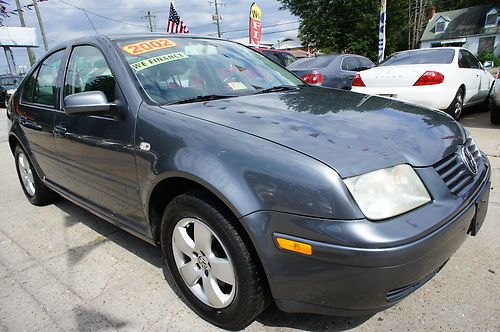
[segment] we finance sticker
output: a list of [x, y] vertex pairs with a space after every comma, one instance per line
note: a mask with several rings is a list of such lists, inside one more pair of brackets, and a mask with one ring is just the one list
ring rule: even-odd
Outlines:
[[164, 38], [160, 38], [158, 39], [146, 40], [136, 43], [128, 45], [122, 47], [123, 50], [129, 54], [135, 56], [146, 53], [158, 50], [176, 46], [176, 43], [168, 39]]
[[158, 65], [169, 62], [183, 59], [187, 59], [189, 57], [183, 52], [179, 52], [175, 53], [172, 53], [146, 59], [130, 64], [131, 68], [136, 71], [140, 71], [150, 67]]

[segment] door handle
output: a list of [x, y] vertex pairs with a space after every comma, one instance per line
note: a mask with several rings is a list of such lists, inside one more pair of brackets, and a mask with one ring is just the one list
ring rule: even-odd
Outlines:
[[39, 131], [43, 129], [44, 128], [40, 125], [24, 116], [20, 116], [19, 119], [19, 123], [23, 126], [34, 130], [38, 130]]
[[60, 136], [64, 136], [67, 132], [67, 128], [65, 128], [63, 123], [59, 123], [61, 124], [55, 125], [54, 129], [54, 133], [56, 133]]

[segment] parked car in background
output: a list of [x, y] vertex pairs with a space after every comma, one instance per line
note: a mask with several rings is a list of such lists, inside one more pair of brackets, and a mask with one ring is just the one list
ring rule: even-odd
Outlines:
[[485, 108], [494, 80], [493, 76], [484, 68], [493, 66], [492, 62], [485, 63], [486, 67], [470, 52], [464, 48], [442, 47], [444, 48], [422, 49], [399, 52], [392, 55], [375, 68], [356, 74], [353, 80], [353, 91], [358, 92], [389, 97], [415, 103], [442, 110], [458, 120], [464, 107], [485, 103]]
[[57, 193], [161, 249], [165, 257], [167, 277], [196, 314], [219, 327], [234, 330], [244, 328], [273, 301], [284, 311], [344, 315], [368, 315], [395, 305], [437, 274], [468, 236], [477, 234], [485, 218], [489, 199], [491, 166], [464, 127], [443, 113], [396, 100], [307, 85], [289, 71], [255, 51], [234, 42], [214, 38], [168, 34], [85, 37], [55, 46], [34, 65], [7, 107], [9, 142], [21, 187], [28, 201], [35, 205], [51, 204]]
[[251, 48], [252, 48], [264, 55], [270, 59], [277, 62], [284, 67], [286, 67], [291, 64], [298, 59], [290, 53], [286, 51], [267, 48], [255, 47], [251, 46]]
[[335, 54], [333, 55], [324, 55], [313, 57], [300, 59], [288, 66], [287, 68], [303, 79], [307, 83], [319, 86], [329, 87], [350, 90], [352, 80], [356, 73], [365, 70], [375, 67], [373, 62], [367, 58], [362, 56], [351, 54]]
[[12, 95], [14, 94], [19, 85], [23, 78], [22, 76], [1, 76], [0, 79], [0, 107], [6, 107], [7, 103]]
[[499, 68], [496, 78], [491, 94], [490, 103], [490, 115], [491, 123], [496, 124], [500, 124], [500, 70]]

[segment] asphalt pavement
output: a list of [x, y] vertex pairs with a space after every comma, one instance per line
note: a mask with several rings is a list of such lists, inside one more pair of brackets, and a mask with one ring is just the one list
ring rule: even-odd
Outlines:
[[[53, 205], [41, 208], [30, 205], [24, 196], [16, 175], [13, 158], [7, 143], [5, 111], [0, 111], [0, 331], [88, 331], [92, 330], [155, 331], [163, 330], [198, 331], [217, 330], [193, 313], [178, 297], [165, 276], [162, 256], [158, 249], [119, 229], [70, 202], [62, 199]], [[472, 133], [481, 149], [489, 156], [493, 170], [493, 189], [486, 221], [478, 236], [469, 238], [437, 276], [399, 304], [383, 312], [368, 317], [342, 318], [303, 314], [284, 314], [272, 306], [248, 327], [249, 331], [273, 330], [388, 331], [424, 330], [429, 331], [500, 331], [500, 127], [489, 124], [489, 114], [469, 111], [462, 120]]]

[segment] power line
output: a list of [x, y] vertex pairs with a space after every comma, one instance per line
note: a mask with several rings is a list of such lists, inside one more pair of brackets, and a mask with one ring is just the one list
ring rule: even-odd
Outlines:
[[122, 24], [131, 26], [140, 27], [140, 28], [144, 29], [144, 26], [128, 22], [122, 21], [109, 17], [90, 11], [86, 9], [67, 2], [63, 0], [58, 0], [58, 1], [67, 5], [73, 7], [77, 9], [82, 10], [95, 16]]

